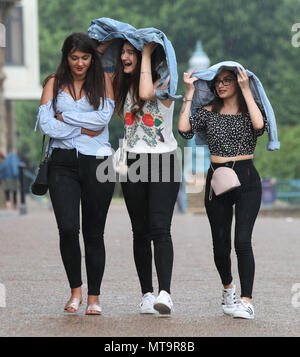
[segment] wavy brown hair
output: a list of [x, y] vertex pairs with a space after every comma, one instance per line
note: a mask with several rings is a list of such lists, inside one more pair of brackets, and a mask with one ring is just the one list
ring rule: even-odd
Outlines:
[[60, 63], [55, 73], [47, 77], [42, 85], [44, 86], [50, 78], [54, 78], [53, 97], [52, 106], [56, 113], [57, 96], [60, 89], [67, 88], [75, 101], [76, 99], [74, 81], [68, 62], [68, 56], [75, 51], [78, 50], [84, 53], [88, 53], [92, 55], [91, 64], [87, 71], [86, 77], [81, 89], [80, 92], [85, 91], [88, 102], [97, 110], [100, 104], [100, 99], [102, 99], [102, 105], [104, 105], [104, 101], [106, 90], [104, 73], [101, 61], [97, 49], [96, 44], [86, 33], [76, 32], [68, 36], [65, 40], [62, 47], [62, 54]]
[[[130, 89], [132, 89], [133, 103], [131, 111], [135, 118], [137, 119], [136, 115], [143, 107], [146, 102], [139, 97], [139, 87], [141, 64], [142, 56], [140, 51], [139, 51], [133, 47], [137, 58], [137, 63], [133, 73], [129, 74], [124, 73], [123, 63], [121, 59], [122, 49], [125, 43], [131, 43], [125, 39], [120, 47], [118, 55], [118, 59], [114, 78], [113, 83], [113, 87], [115, 98], [116, 110], [117, 114], [121, 117], [123, 116], [123, 111], [127, 94]], [[154, 68], [153, 61], [151, 61], [151, 65], [152, 79], [154, 83], [158, 79], [158, 75]]]

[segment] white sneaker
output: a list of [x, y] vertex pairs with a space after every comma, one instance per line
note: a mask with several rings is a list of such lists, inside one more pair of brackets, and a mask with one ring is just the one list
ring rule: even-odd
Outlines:
[[237, 305], [236, 302], [236, 298], [235, 293], [236, 287], [233, 283], [233, 288], [231, 288], [223, 289], [222, 298], [222, 307], [224, 314], [231, 315], [232, 315], [235, 310]]
[[233, 317], [236, 318], [254, 319], [254, 309], [253, 305], [245, 300], [241, 299], [240, 300], [237, 304], [235, 311], [233, 313]]
[[155, 296], [150, 292], [143, 295], [142, 300], [140, 304], [140, 313], [143, 314], [155, 314], [156, 312], [153, 307], [154, 302], [155, 300]]
[[158, 311], [161, 315], [165, 315], [166, 316], [172, 314], [170, 313], [174, 310], [173, 306], [173, 303], [170, 296], [166, 291], [162, 290], [161, 290], [159, 294], [154, 303], [154, 309]]

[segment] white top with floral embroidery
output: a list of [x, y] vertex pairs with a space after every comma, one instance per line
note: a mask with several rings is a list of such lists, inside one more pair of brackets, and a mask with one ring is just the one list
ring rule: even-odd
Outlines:
[[136, 120], [131, 111], [132, 107], [132, 97], [129, 91], [125, 101], [124, 110], [125, 126], [127, 142], [126, 150], [130, 152], [139, 153], [161, 153], [174, 151], [177, 147], [177, 142], [173, 134], [173, 120], [174, 102], [172, 102], [171, 106], [167, 107], [158, 99], [146, 101], [141, 111], [136, 114], [139, 120]]

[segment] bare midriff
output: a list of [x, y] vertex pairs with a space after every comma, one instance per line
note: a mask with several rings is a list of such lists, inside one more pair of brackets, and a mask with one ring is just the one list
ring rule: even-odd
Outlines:
[[231, 157], [224, 157], [213, 155], [211, 155], [210, 158], [211, 162], [216, 163], [223, 163], [231, 161], [235, 161], [246, 160], [253, 159], [254, 156], [252, 155], [242, 155]]

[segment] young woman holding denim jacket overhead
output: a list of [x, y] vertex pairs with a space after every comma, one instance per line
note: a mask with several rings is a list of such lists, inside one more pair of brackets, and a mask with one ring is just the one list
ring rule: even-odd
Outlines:
[[[113, 82], [117, 113], [124, 118], [128, 169], [127, 181], [122, 183], [122, 190], [132, 225], [134, 258], [143, 296], [140, 306], [140, 312], [152, 314], [157, 311], [161, 314], [169, 315], [173, 309], [173, 305], [170, 295], [170, 290], [173, 260], [173, 248], [170, 230], [171, 222], [180, 184], [176, 170], [177, 160], [176, 153], [177, 143], [173, 135], [172, 129], [174, 102], [167, 100], [162, 101], [156, 98], [156, 91], [163, 88], [157, 88], [159, 79], [152, 67], [151, 57], [157, 45], [153, 43], [145, 44], [142, 52], [135, 49], [128, 41], [124, 41], [122, 47]], [[151, 241], [153, 241], [154, 249], [154, 259], [159, 285], [159, 294], [156, 299], [153, 294], [152, 277], [152, 252]], [[137, 165], [142, 162], [146, 165], [146, 177], [135, 180], [131, 180]], [[164, 169], [166, 174], [171, 176], [164, 180]], [[142, 164], [137, 171], [142, 174]], [[156, 169], [151, 165], [154, 161], [157, 165]]]
[[[266, 121], [256, 103], [250, 90], [249, 79], [245, 70], [237, 67], [237, 74], [233, 71], [224, 69], [219, 72], [210, 84], [211, 88], [215, 95], [214, 100], [207, 106], [202, 106], [190, 117], [190, 110], [195, 88], [194, 83], [197, 79], [191, 73], [184, 73], [184, 80], [187, 90], [181, 110], [178, 125], [179, 132], [186, 139], [192, 138], [195, 133], [205, 130], [210, 154], [211, 164], [207, 176], [205, 198], [205, 205], [212, 232], [214, 260], [223, 285], [222, 307], [224, 313], [236, 317], [251, 319], [254, 318], [254, 309], [252, 303], [252, 293], [255, 265], [251, 241], [253, 228], [261, 203], [261, 183], [259, 175], [253, 164], [253, 156], [258, 136], [262, 135], [266, 127]], [[212, 190], [210, 182], [215, 169], [222, 166], [233, 168], [239, 179], [241, 186], [229, 192], [216, 196]], [[238, 269], [241, 287], [241, 300], [237, 303], [235, 297], [235, 286], [231, 273], [231, 262], [230, 258], [231, 246], [231, 227], [233, 215], [233, 205], [235, 205], [235, 250], [237, 255]]]
[[51, 161], [49, 177], [49, 191], [58, 227], [60, 239], [60, 251], [71, 290], [71, 296], [65, 307], [65, 312], [71, 314], [77, 312], [82, 302], [81, 253], [79, 241], [80, 219], [80, 205], [82, 216], [82, 228], [85, 251], [85, 258], [87, 277], [88, 293], [86, 314], [101, 314], [101, 309], [99, 301], [100, 287], [103, 275], [105, 263], [105, 250], [103, 236], [107, 213], [113, 193], [114, 187], [114, 182], [98, 182], [96, 175], [97, 166], [105, 160], [110, 160], [111, 154], [108, 132], [108, 124], [114, 109], [114, 99], [111, 82], [102, 69], [101, 61], [94, 42], [85, 33], [74, 33], [66, 38], [62, 48], [62, 55], [60, 64], [55, 74], [48, 77], [45, 82], [38, 115], [38, 123], [42, 132], [51, 138]]

